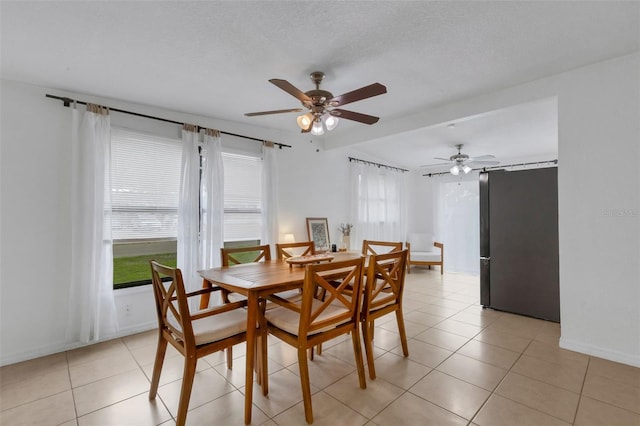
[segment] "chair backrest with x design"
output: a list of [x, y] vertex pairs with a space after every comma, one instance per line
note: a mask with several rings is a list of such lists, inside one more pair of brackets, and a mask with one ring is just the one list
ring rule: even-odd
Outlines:
[[293, 256], [302, 256], [311, 255], [315, 254], [315, 245], [313, 241], [305, 241], [307, 242], [285, 243], [277, 243], [276, 246], [277, 260], [284, 260]]
[[374, 255], [387, 253], [397, 251], [401, 251], [403, 248], [403, 242], [378, 241], [368, 240], [363, 240], [362, 253], [364, 256], [370, 255]]
[[222, 266], [228, 266], [236, 264], [258, 262], [271, 260], [271, 250], [270, 245], [251, 246], [231, 248], [221, 248], [221, 260]]

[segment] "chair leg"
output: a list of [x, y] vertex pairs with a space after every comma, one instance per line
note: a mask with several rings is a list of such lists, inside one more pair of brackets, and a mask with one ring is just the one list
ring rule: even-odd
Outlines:
[[298, 351], [298, 357], [299, 369], [303, 399], [306, 423], [313, 424], [313, 416], [311, 399], [310, 384], [309, 374], [308, 367], [307, 354], [305, 349], [300, 348]]
[[371, 329], [366, 321], [361, 323], [362, 330], [364, 343], [369, 375], [372, 380], [376, 379], [373, 350]]
[[160, 334], [156, 354], [151, 383], [149, 394], [149, 399], [152, 400], [156, 397], [159, 381], [164, 360], [166, 352], [168, 342], [162, 335], [160, 330]]
[[402, 307], [399, 307], [396, 311], [397, 324], [398, 326], [404, 356], [407, 357], [409, 356], [407, 340], [406, 331], [402, 311]]
[[185, 361], [182, 386], [180, 396], [178, 407], [178, 412], [176, 418], [176, 426], [182, 426], [185, 424], [189, 403], [191, 393], [196, 369], [197, 358], [186, 356]]
[[232, 369], [233, 361], [233, 353], [232, 346], [231, 346], [226, 349], [227, 367], [228, 369]]
[[321, 355], [322, 353], [322, 344], [319, 344], [314, 347], [309, 348], [308, 352], [309, 358], [312, 362], [314, 359], [315, 354], [317, 351], [317, 355]]
[[[358, 329], [358, 324], [356, 323], [351, 333], [354, 350], [354, 354], [358, 373], [359, 383], [361, 389], [366, 389], [366, 379], [364, 369], [364, 364], [362, 354], [362, 350], [359, 330]], [[373, 358], [373, 355], [370, 356]]]
[[444, 270], [443, 263], [439, 266], [441, 266], [441, 275], [443, 275]]

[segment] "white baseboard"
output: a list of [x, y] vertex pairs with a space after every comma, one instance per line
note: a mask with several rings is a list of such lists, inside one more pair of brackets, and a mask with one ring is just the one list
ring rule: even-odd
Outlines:
[[76, 342], [69, 343], [65, 342], [59, 342], [34, 349], [25, 352], [10, 354], [0, 360], [0, 366], [4, 366], [37, 358], [63, 352], [98, 343], [124, 337], [158, 328], [156, 320], [151, 322], [145, 323], [130, 327], [122, 328], [115, 335], [96, 341], [88, 343]]
[[3, 366], [12, 364], [53, 354], [65, 351], [71, 349], [68, 344], [61, 342], [56, 343], [33, 349], [25, 352], [9, 354], [0, 360], [0, 366]]
[[636, 367], [640, 367], [640, 354], [631, 354], [614, 351], [609, 349], [587, 344], [573, 340], [560, 337], [559, 345], [561, 348], [594, 356], [612, 361], [629, 365]]

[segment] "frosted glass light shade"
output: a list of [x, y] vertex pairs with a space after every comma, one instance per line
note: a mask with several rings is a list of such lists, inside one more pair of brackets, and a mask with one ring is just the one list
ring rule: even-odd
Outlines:
[[468, 165], [464, 165], [462, 169], [465, 174], [468, 174], [472, 169]]
[[313, 123], [313, 116], [309, 113], [305, 114], [304, 114], [297, 117], [297, 123], [300, 128], [305, 131], [308, 131], [311, 126]]
[[313, 123], [313, 126], [311, 130], [311, 134], [316, 135], [323, 135], [324, 133], [324, 128], [323, 128], [321, 120], [318, 120]]
[[457, 176], [459, 174], [460, 170], [459, 166], [458, 165], [454, 165], [450, 170], [450, 173]]
[[333, 130], [338, 124], [339, 120], [337, 117], [329, 115], [326, 119], [325, 122], [326, 129], [329, 131]]

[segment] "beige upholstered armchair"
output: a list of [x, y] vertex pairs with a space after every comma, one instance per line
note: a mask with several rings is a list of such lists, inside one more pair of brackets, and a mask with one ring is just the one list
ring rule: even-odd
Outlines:
[[433, 265], [439, 265], [441, 270], [442, 275], [444, 270], [443, 263], [443, 259], [444, 247], [442, 243], [434, 241], [432, 234], [422, 233], [410, 233], [406, 245], [408, 250], [407, 269], [408, 273], [410, 273], [412, 265], [428, 266], [429, 268]]

